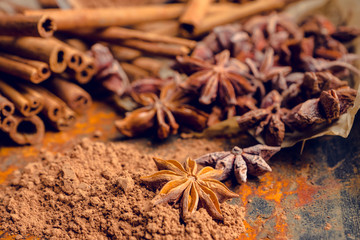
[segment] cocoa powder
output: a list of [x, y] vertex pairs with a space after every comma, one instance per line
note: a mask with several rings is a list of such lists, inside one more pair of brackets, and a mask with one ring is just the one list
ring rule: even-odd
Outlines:
[[[48, 239], [236, 239], [244, 230], [243, 219], [244, 209], [237, 204], [225, 202], [220, 206], [224, 216], [224, 222], [214, 221], [208, 214], [205, 209], [200, 209], [188, 218], [180, 219], [179, 205], [172, 206], [168, 204], [153, 206], [149, 203], [158, 190], [150, 189], [141, 183], [138, 177], [158, 171], [150, 156], [138, 151], [139, 145], [135, 143], [109, 143], [93, 142], [85, 138], [80, 144], [75, 146], [73, 150], [63, 154], [52, 154], [45, 151], [40, 157], [39, 161], [28, 164], [22, 171], [16, 171], [11, 181], [6, 185], [1, 186], [0, 197], [0, 230], [23, 236], [35, 236]], [[194, 151], [193, 146], [197, 146], [197, 152], [201, 154], [209, 150], [209, 144], [201, 144], [201, 140], [195, 140], [195, 143], [184, 145], [181, 141], [175, 142], [183, 152]], [[164, 154], [166, 147], [158, 150]]]

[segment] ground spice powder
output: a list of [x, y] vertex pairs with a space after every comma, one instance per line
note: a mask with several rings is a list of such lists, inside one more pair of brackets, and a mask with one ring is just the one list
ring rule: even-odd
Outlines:
[[0, 230], [27, 236], [31, 235], [48, 239], [179, 239], [236, 239], [244, 230], [243, 219], [244, 209], [237, 204], [222, 203], [221, 207], [224, 217], [224, 222], [213, 221], [204, 208], [184, 220], [180, 219], [179, 206], [172, 206], [165, 204], [153, 207], [150, 202], [157, 192], [142, 184], [138, 177], [150, 174], [157, 170], [150, 156], [139, 152], [137, 143], [109, 143], [93, 142], [85, 138], [81, 143], [75, 146], [73, 150], [63, 154], [42, 153], [39, 161], [28, 164], [22, 171], [16, 171], [11, 181], [6, 185], [1, 186], [0, 197]]

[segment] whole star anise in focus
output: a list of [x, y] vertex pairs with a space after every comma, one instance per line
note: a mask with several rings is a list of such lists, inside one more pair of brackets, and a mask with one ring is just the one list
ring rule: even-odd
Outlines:
[[157, 128], [157, 136], [161, 139], [165, 139], [171, 134], [176, 134], [179, 127], [178, 122], [191, 127], [197, 130], [201, 130], [206, 127], [208, 115], [204, 112], [195, 108], [195, 107], [186, 104], [190, 99], [182, 89], [178, 88], [177, 83], [170, 83], [162, 88], [159, 96], [154, 93], [143, 93], [138, 95], [134, 95], [135, 99], [142, 107], [127, 114], [125, 118], [115, 122], [115, 125], [120, 132], [125, 135], [131, 137], [136, 136], [152, 128]]
[[239, 126], [244, 131], [255, 127], [255, 135], [258, 136], [262, 134], [264, 138], [266, 144], [272, 146], [280, 146], [283, 141], [285, 134], [285, 126], [282, 118], [288, 110], [281, 107], [282, 97], [276, 90], [273, 90], [265, 96], [262, 101], [260, 108], [255, 110], [250, 111], [241, 116], [237, 119]]
[[240, 184], [247, 181], [247, 175], [259, 176], [272, 171], [271, 167], [266, 163], [270, 158], [282, 148], [278, 147], [275, 147], [258, 144], [254, 146], [242, 149], [236, 146], [230, 151], [218, 152], [211, 153], [204, 155], [200, 157], [195, 160], [198, 164], [215, 167], [215, 169], [223, 170], [222, 174], [216, 178], [221, 181], [228, 179], [234, 174], [238, 183]]
[[183, 218], [197, 210], [199, 206], [203, 206], [214, 219], [223, 220], [219, 202], [240, 196], [232, 192], [222, 183], [214, 179], [217, 175], [221, 174], [222, 170], [216, 170], [211, 167], [204, 167], [199, 172], [197, 163], [189, 158], [185, 162], [184, 167], [178, 162], [174, 160], [164, 160], [156, 158], [153, 158], [157, 166], [160, 171], [152, 175], [141, 177], [141, 180], [147, 183], [157, 183], [167, 181], [158, 194], [151, 202], [155, 205], [167, 202], [180, 202]]
[[232, 61], [237, 61], [230, 58], [230, 52], [227, 50], [224, 51], [215, 56], [215, 64], [198, 59], [186, 56], [180, 56], [176, 59], [183, 65], [189, 65], [196, 70], [181, 86], [185, 89], [194, 90], [201, 90], [199, 101], [204, 104], [210, 104], [218, 98], [221, 104], [235, 104], [237, 95], [241, 95], [253, 92], [256, 90], [249, 81], [241, 75], [242, 70], [236, 64], [232, 64]]

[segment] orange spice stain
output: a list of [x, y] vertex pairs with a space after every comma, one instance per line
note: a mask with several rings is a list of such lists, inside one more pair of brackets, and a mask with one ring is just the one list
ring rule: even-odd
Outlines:
[[320, 189], [320, 187], [313, 185], [309, 184], [305, 178], [306, 177], [300, 177], [296, 179], [296, 181], [298, 184], [298, 188], [296, 192], [298, 197], [298, 201], [295, 205], [295, 207], [300, 207], [309, 204], [314, 200], [314, 196]]
[[18, 168], [13, 167], [9, 167], [6, 171], [2, 172], [0, 172], [0, 184], [3, 183], [10, 174]]

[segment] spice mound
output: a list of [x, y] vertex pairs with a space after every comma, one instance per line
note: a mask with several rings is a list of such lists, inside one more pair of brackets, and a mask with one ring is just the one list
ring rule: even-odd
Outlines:
[[173, 207], [167, 204], [152, 205], [151, 201], [157, 194], [143, 185], [140, 176], [148, 175], [156, 171], [156, 167], [150, 157], [139, 152], [136, 144], [129, 143], [106, 144], [85, 139], [70, 152], [55, 155], [45, 152], [38, 161], [27, 165], [22, 171], [15, 172], [11, 182], [0, 187], [0, 230], [23, 236], [33, 236], [49, 239], [214, 239], [234, 239], [244, 231], [243, 220], [243, 208], [225, 202], [220, 206], [224, 221], [215, 221], [203, 207], [184, 220], [180, 220], [180, 208], [177, 204]]

